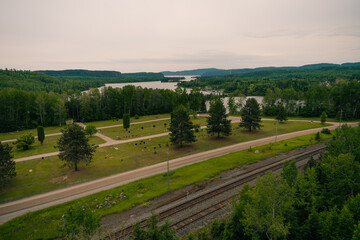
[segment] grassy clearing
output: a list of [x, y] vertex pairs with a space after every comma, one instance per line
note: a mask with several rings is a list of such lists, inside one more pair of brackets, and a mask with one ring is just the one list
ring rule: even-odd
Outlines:
[[[127, 132], [123, 127], [118, 127], [102, 129], [101, 133], [111, 138], [118, 140], [130, 139], [139, 137], [152, 135], [167, 132], [169, 132], [168, 128], [170, 127], [170, 120], [160, 120], [162, 121], [150, 122], [141, 124], [137, 124], [131, 125]], [[206, 119], [205, 117], [198, 117], [195, 119], [191, 119], [194, 124], [198, 124], [202, 126], [206, 125], [207, 124]]]
[[[37, 129], [28, 129], [30, 130], [25, 130], [21, 131], [4, 133], [0, 133], [0, 141], [14, 139], [16, 139], [26, 134], [31, 133], [35, 136], [37, 136]], [[56, 127], [44, 127], [44, 130], [45, 134], [49, 134], [56, 133], [60, 132], [61, 129], [65, 127], [64, 126], [60, 127], [58, 126], [54, 126]]]
[[[31, 145], [29, 149], [27, 150], [16, 149], [16, 146], [13, 146], [13, 151], [14, 159], [19, 158], [31, 156], [53, 152], [58, 151], [54, 146], [57, 145], [58, 140], [60, 137], [60, 135], [56, 136], [45, 137], [45, 141], [44, 141], [43, 145], [36, 139], [35, 138], [35, 143]], [[96, 136], [92, 136], [90, 139], [90, 143], [93, 144], [100, 144], [105, 142], [104, 140]], [[11, 143], [9, 143], [9, 145], [14, 145]]]
[[[98, 148], [94, 158], [94, 162], [87, 166], [79, 165], [80, 171], [76, 172], [67, 168], [59, 168], [62, 164], [56, 156], [46, 160], [36, 159], [17, 163], [16, 168], [17, 176], [5, 187], [0, 190], [0, 203], [6, 202], [53, 190], [69, 186], [134, 169], [155, 164], [161, 162], [166, 161], [166, 143], [170, 141], [168, 136], [150, 139], [143, 142], [135, 142], [117, 145], [118, 151], [113, 146], [109, 147]], [[238, 128], [237, 124], [233, 124], [233, 135], [226, 138], [222, 138], [218, 139], [207, 134], [205, 128], [196, 133], [198, 141], [190, 145], [180, 148], [172, 146], [169, 149], [170, 159], [176, 158], [229, 145], [261, 138], [271, 136], [275, 134], [274, 122], [268, 121], [263, 123], [264, 128], [260, 131], [250, 133]], [[289, 122], [285, 124], [279, 124], [278, 129], [278, 134], [319, 127], [321, 124], [313, 124], [301, 122]], [[31, 173], [28, 172], [32, 169]]]
[[[84, 205], [89, 205], [95, 212], [101, 216], [123, 211], [129, 209], [135, 205], [143, 203], [168, 192], [167, 187], [166, 174], [159, 174], [154, 176], [146, 178], [112, 189], [98, 193], [66, 203], [23, 215], [12, 220], [0, 226], [0, 239], [42, 239], [55, 238], [59, 234], [57, 228], [62, 221], [61, 217], [67, 210], [70, 206], [77, 207]], [[170, 177], [170, 191], [181, 188], [185, 186], [209, 179], [224, 171], [237, 167], [241, 167], [273, 156], [279, 153], [289, 151], [303, 147], [311, 144], [314, 134], [312, 134], [282, 141], [276, 147], [272, 146], [270, 150], [270, 144], [253, 148], [252, 152], [245, 150], [233, 153], [177, 169]], [[111, 198], [113, 202], [109, 208], [101, 208], [95, 207], [100, 204], [104, 205], [105, 197]], [[127, 198], [120, 200], [113, 197], [122, 192], [126, 193]], [[323, 135], [323, 139], [331, 137], [331, 135]], [[259, 153], [253, 153], [259, 149]]]
[[[16, 131], [17, 132], [0, 133], [0, 141], [13, 139], [17, 139], [19, 137], [28, 133], [32, 133], [35, 136], [37, 136], [37, 129], [28, 129], [30, 130]], [[131, 119], [131, 123], [144, 121], [161, 119], [164, 118], [170, 118], [170, 114], [159, 114], [157, 115], [141, 116], [137, 119], [136, 120], [133, 116]], [[86, 123], [88, 125], [93, 125], [97, 127], [110, 126], [115, 125], [122, 124], [122, 119], [118, 120], [112, 120], [98, 121]], [[51, 127], [46, 127], [44, 128], [45, 134], [48, 134], [59, 133], [62, 128], [64, 128], [64, 126], [53, 126]]]
[[[153, 115], [141, 116], [140, 115], [138, 119], [135, 119], [135, 117], [131, 117], [130, 119], [130, 123], [146, 121], [152, 120], [156, 120], [164, 118], [170, 118], [170, 114], [160, 114], [156, 115]], [[92, 125], [96, 127], [110, 126], [115, 125], [123, 124], [123, 123], [122, 119], [115, 119], [111, 120], [97, 121], [85, 123], [87, 125]]]

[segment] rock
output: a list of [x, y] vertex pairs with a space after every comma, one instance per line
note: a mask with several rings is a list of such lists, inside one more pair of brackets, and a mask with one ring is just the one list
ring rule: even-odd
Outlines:
[[257, 150], [253, 153], [257, 153], [255, 154], [259, 153], [259, 150]]

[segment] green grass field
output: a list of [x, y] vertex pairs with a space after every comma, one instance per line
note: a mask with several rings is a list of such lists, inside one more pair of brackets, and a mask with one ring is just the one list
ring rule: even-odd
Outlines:
[[[28, 133], [31, 133], [35, 136], [37, 136], [37, 129], [28, 129], [30, 130], [16, 131], [17, 132], [0, 133], [0, 141], [14, 139], [16, 139]], [[144, 121], [155, 120], [165, 118], [170, 118], [170, 114], [160, 114], [156, 115], [140, 116], [137, 120], [133, 117], [131, 117], [131, 123]], [[115, 125], [122, 124], [122, 119], [118, 120], [112, 120], [98, 121], [86, 123], [88, 125], [93, 125], [97, 127], [110, 126]], [[54, 126], [52, 127], [46, 127], [44, 128], [45, 134], [48, 134], [59, 133], [62, 128], [64, 128], [64, 126]]]
[[[0, 226], [0, 239], [42, 239], [55, 238], [59, 236], [58, 228], [62, 221], [62, 215], [65, 214], [69, 207], [79, 207], [85, 205], [90, 206], [97, 215], [104, 216], [113, 213], [124, 211], [138, 204], [144, 204], [151, 199], [162, 195], [167, 192], [167, 182], [166, 174], [159, 174], [154, 176], [146, 178], [121, 186], [62, 204], [20, 216]], [[252, 152], [245, 150], [233, 153], [177, 169], [173, 173], [170, 177], [170, 191], [189, 185], [206, 180], [211, 179], [223, 171], [237, 167], [241, 167], [275, 155], [279, 153], [294, 150], [309, 145], [313, 142], [314, 134], [281, 141], [276, 147], [269, 148], [269, 144], [253, 148]], [[96, 205], [103, 204], [106, 197], [112, 199], [112, 205], [108, 208], [97, 208]], [[125, 193], [127, 197], [120, 201], [113, 197], [121, 192]], [[331, 135], [323, 135], [323, 139], [331, 137]], [[259, 153], [253, 153], [258, 149]], [[49, 170], [53, 167], [49, 166]]]
[[[53, 152], [58, 151], [54, 146], [57, 145], [57, 142], [60, 137], [60, 135], [56, 136], [54, 136], [46, 137], [45, 140], [41, 146], [40, 142], [36, 139], [35, 138], [35, 143], [31, 145], [29, 149], [28, 150], [16, 149], [16, 147], [11, 143], [7, 143], [12, 146], [13, 146], [13, 151], [14, 159], [19, 158], [31, 156], [41, 154]], [[89, 142], [92, 144], [100, 144], [105, 142], [104, 140], [96, 136], [92, 136]]]
[[[17, 176], [7, 186], [0, 190], [0, 203], [6, 202], [53, 190], [96, 179], [103, 177], [162, 162], [166, 160], [166, 143], [170, 141], [168, 136], [167, 136], [147, 140], [140, 145], [140, 142], [135, 142], [117, 145], [118, 149], [117, 151], [114, 146], [98, 148], [94, 158], [94, 162], [87, 166], [79, 165], [80, 171], [76, 172], [67, 168], [59, 168], [62, 164], [56, 156], [46, 160], [36, 159], [17, 163], [16, 168]], [[200, 130], [197, 134], [198, 141], [182, 148], [171, 146], [169, 150], [170, 159], [176, 158], [229, 145], [261, 138], [271, 136], [275, 134], [274, 122], [270, 121], [266, 121], [262, 130], [250, 133], [238, 128], [237, 124], [233, 124], [234, 131], [232, 136], [218, 139], [215, 137], [208, 136], [205, 129]], [[301, 122], [289, 122], [285, 124], [279, 124], [278, 130], [278, 134], [319, 127], [323, 125], [319, 124], [313, 124]], [[31, 168], [33, 173], [28, 173]]]
[[[140, 115], [138, 119], [135, 119], [135, 117], [131, 117], [130, 119], [130, 123], [146, 121], [152, 120], [156, 120], [166, 118], [170, 118], [170, 114], [160, 114], [156, 115], [153, 115], [141, 116]], [[112, 120], [97, 121], [84, 123], [87, 125], [92, 125], [96, 127], [110, 126], [115, 125], [123, 124], [123, 120], [121, 119], [114, 119]]]
[[[123, 127], [119, 127], [107, 128], [101, 130], [101, 133], [111, 138], [118, 140], [130, 139], [139, 137], [152, 135], [167, 132], [169, 132], [168, 128], [170, 127], [170, 120], [160, 120], [162, 121], [150, 122], [141, 124], [137, 124], [131, 125], [127, 132]], [[191, 118], [191, 119], [194, 124], [198, 124], [204, 127], [207, 123], [205, 117], [198, 117], [195, 119]]]
[[[4, 133], [0, 133], [0, 141], [13, 139], [17, 139], [17, 138], [22, 136], [28, 133], [32, 133], [34, 135], [32, 136], [37, 136], [37, 129], [32, 129], [28, 130], [25, 130], [21, 131]], [[59, 133], [62, 128], [64, 128], [64, 126], [61, 127], [57, 126], [55, 127], [46, 127], [44, 128], [45, 134]]]

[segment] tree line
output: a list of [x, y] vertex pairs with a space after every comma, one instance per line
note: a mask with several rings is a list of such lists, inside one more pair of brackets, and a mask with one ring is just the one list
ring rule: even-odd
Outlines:
[[38, 125], [47, 126], [60, 126], [65, 124], [66, 119], [70, 118], [76, 121], [90, 121], [114, 119], [120, 119], [126, 112], [132, 116], [136, 115], [140, 116], [153, 114], [170, 113], [181, 105], [185, 106], [189, 111], [194, 112], [206, 111], [205, 103], [206, 99], [199, 89], [194, 88], [191, 92], [187, 93], [185, 89], [178, 88], [174, 91], [161, 89], [148, 89], [129, 85], [122, 88], [116, 88], [106, 87], [101, 91], [98, 89], [91, 89], [87, 92], [70, 90], [62, 93], [39, 91], [40, 92], [20, 90], [12, 88], [0, 89], [0, 132], [6, 132], [32, 128], [36, 128]]
[[330, 117], [336, 117], [339, 119], [341, 116], [343, 120], [347, 120], [360, 118], [360, 82], [356, 80], [347, 82], [345, 81], [340, 81], [336, 84], [328, 86], [322, 85], [313, 85], [305, 92], [297, 91], [293, 88], [288, 88], [284, 89], [276, 88], [273, 90], [268, 88], [264, 97], [263, 106], [263, 115], [274, 116], [278, 110], [279, 106], [284, 107], [288, 115], [293, 116], [302, 116], [309, 117], [320, 116], [324, 111]]
[[296, 91], [306, 92], [312, 85], [327, 84], [336, 84], [337, 81], [342, 80], [348, 81], [360, 79], [360, 66], [346, 66], [342, 67], [325, 67], [317, 69], [285, 69], [263, 70], [256, 71], [245, 73], [231, 74], [226, 76], [200, 77], [195, 80], [188, 82], [181, 82], [179, 86], [186, 87], [199, 87], [203, 90], [208, 89], [223, 90], [225, 94], [231, 94], [236, 95], [243, 94], [247, 96], [264, 96], [268, 88], [272, 89], [279, 88], [281, 89], [292, 88]]

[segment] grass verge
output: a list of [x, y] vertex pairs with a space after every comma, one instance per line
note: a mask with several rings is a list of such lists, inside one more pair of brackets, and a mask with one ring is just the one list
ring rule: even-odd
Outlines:
[[[166, 161], [166, 143], [170, 141], [168, 136], [155, 138], [140, 142], [135, 142], [100, 148], [97, 149], [93, 163], [87, 166], [79, 165], [80, 171], [75, 172], [71, 169], [65, 168], [61, 168], [62, 162], [55, 156], [45, 160], [39, 159], [35, 159], [16, 163], [16, 169], [17, 175], [10, 183], [0, 190], [0, 203], [7, 202], [26, 197], [62, 188], [116, 174]], [[250, 133], [239, 128], [236, 123], [233, 126], [233, 135], [225, 138], [218, 139], [207, 134], [205, 128], [196, 133], [198, 141], [190, 145], [180, 148], [173, 146], [169, 148], [170, 159], [177, 158], [221, 147], [275, 135], [274, 121], [266, 121], [262, 130]], [[278, 134], [280, 134], [318, 127], [323, 125], [300, 122], [289, 122], [285, 124], [279, 124], [278, 129]]]
[[[62, 220], [61, 216], [65, 213], [69, 207], [79, 207], [83, 205], [87, 205], [91, 207], [95, 213], [102, 216], [123, 211], [129, 209], [135, 205], [143, 203], [168, 192], [167, 187], [166, 175], [159, 174], [154, 176], [146, 178], [121, 186], [62, 204], [20, 216], [0, 226], [0, 239], [44, 239], [55, 238], [59, 235], [58, 228]], [[253, 148], [253, 151], [244, 150], [219, 157], [177, 169], [174, 172], [170, 177], [170, 191], [179, 189], [185, 186], [206, 180], [215, 176], [224, 171], [237, 167], [241, 167], [276, 155], [280, 153], [289, 151], [310, 145], [314, 142], [314, 134], [312, 134], [281, 141], [276, 147], [269, 144]], [[114, 197], [123, 192], [127, 196], [121, 200]], [[331, 137], [331, 135], [322, 135], [323, 140]], [[258, 149], [260, 153], [253, 153]], [[112, 200], [106, 202], [105, 198]], [[101, 206], [108, 206], [99, 208]]]

